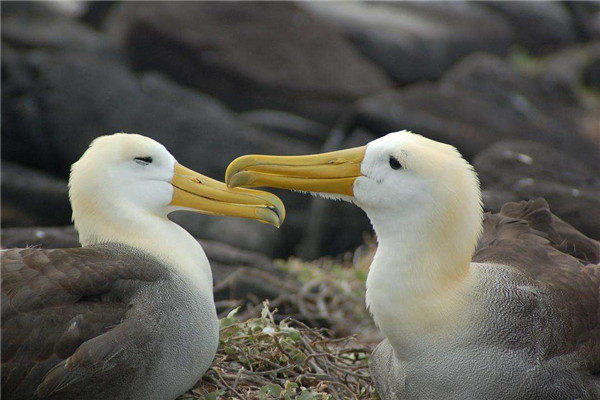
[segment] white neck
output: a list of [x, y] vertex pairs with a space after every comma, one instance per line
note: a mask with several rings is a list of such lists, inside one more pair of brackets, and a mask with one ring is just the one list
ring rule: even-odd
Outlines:
[[172, 268], [195, 284], [202, 291], [212, 293], [212, 274], [208, 260], [201, 246], [189, 233], [166, 217], [150, 213], [146, 211], [129, 207], [120, 206], [116, 209], [106, 211], [96, 208], [95, 212], [74, 212], [75, 226], [79, 233], [80, 241], [83, 246], [107, 242], [120, 243], [140, 249], [159, 259], [164, 261]]
[[[469, 286], [470, 260], [476, 238], [472, 234], [464, 238], [473, 223], [468, 221], [454, 221], [437, 223], [432, 215], [438, 215], [425, 208], [404, 213], [399, 218], [390, 218], [390, 214], [366, 210], [372, 222], [378, 238], [378, 248], [370, 269], [367, 281], [366, 301], [375, 321], [397, 352], [407, 351], [426, 334], [447, 329], [464, 305], [464, 295]], [[481, 224], [479, 219], [474, 223]]]

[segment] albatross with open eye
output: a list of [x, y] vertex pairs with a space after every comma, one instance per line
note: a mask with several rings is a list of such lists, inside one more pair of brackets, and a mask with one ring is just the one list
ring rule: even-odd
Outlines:
[[226, 182], [231, 186], [264, 186], [305, 191], [354, 202], [366, 212], [378, 237], [378, 247], [367, 278], [366, 304], [386, 338], [374, 351], [371, 360], [372, 377], [381, 398], [390, 399], [600, 399], [600, 245], [551, 214], [544, 200], [507, 204], [497, 215], [483, 214], [479, 184], [476, 174], [455, 148], [406, 131], [385, 135], [363, 147], [309, 156], [245, 156], [233, 161], [227, 169]]
[[131, 133], [99, 137], [73, 166], [69, 184], [74, 223], [84, 247], [68, 249], [12, 249], [2, 251], [2, 397], [6, 399], [26, 399], [37, 398], [102, 400], [111, 399], [174, 399], [194, 385], [209, 367], [215, 355], [218, 342], [218, 322], [212, 292], [212, 276], [208, 260], [200, 245], [190, 234], [167, 218], [168, 213], [179, 210], [248, 218], [279, 226], [285, 217], [283, 205], [277, 197], [269, 193], [245, 189], [228, 189], [226, 185], [183, 167], [162, 145], [151, 139]]

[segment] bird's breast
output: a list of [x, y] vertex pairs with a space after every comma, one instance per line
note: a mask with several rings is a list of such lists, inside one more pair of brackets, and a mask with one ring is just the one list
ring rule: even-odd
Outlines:
[[206, 371], [214, 359], [218, 344], [218, 321], [212, 293], [198, 290], [196, 283], [191, 281], [184, 275], [173, 273], [170, 280], [150, 289], [137, 300], [141, 308], [140, 315], [152, 315], [145, 323], [146, 329], [155, 332], [157, 339], [153, 345], [152, 352], [155, 358], [154, 366], [147, 371], [145, 376], [140, 377], [146, 384], [148, 398], [175, 398], [194, 385]]

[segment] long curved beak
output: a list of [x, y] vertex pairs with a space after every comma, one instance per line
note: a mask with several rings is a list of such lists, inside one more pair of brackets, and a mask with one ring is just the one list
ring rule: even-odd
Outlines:
[[231, 162], [227, 169], [225, 180], [229, 187], [254, 187], [263, 186], [311, 192], [332, 193], [353, 196], [353, 184], [357, 177], [361, 176], [361, 163], [365, 154], [366, 146], [320, 154], [299, 156], [275, 156], [249, 155], [240, 157]]
[[231, 216], [254, 219], [264, 223], [268, 223], [279, 227], [285, 219], [285, 207], [279, 198], [273, 194], [261, 191], [240, 188], [234, 189], [229, 188], [223, 183], [205, 176], [176, 163], [174, 170], [174, 175], [171, 182], [174, 188], [173, 196], [170, 205], [176, 207], [211, 215], [218, 215]]

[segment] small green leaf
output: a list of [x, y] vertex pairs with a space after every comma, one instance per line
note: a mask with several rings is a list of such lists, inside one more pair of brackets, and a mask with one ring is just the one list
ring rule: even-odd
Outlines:
[[265, 322], [259, 319], [255, 319], [257, 320], [248, 321], [248, 325], [252, 331], [256, 332], [257, 331], [261, 331], [265, 326]]
[[239, 323], [240, 321], [235, 316], [238, 312], [240, 308], [241, 307], [237, 307], [231, 311], [226, 317], [221, 319], [219, 322], [219, 326], [221, 330], [228, 327]]
[[236, 324], [239, 323], [239, 319], [238, 321], [237, 318], [231, 318], [227, 317], [222, 319], [219, 321], [219, 326], [221, 330], [228, 327]]
[[230, 312], [228, 314], [226, 318], [232, 318], [236, 316], [239, 311], [241, 307], [242, 306], [238, 306]]
[[286, 381], [285, 386], [285, 390], [297, 389], [299, 386], [299, 384], [294, 382]]
[[295, 341], [300, 339], [301, 335], [299, 331], [297, 329], [285, 326], [286, 327], [281, 327], [281, 331], [288, 337], [294, 340]]
[[271, 394], [274, 396], [279, 397], [283, 389], [282, 387], [276, 384], [270, 384], [268, 385], [270, 394]]
[[318, 398], [316, 394], [308, 390], [303, 390], [300, 395], [297, 399], [300, 400], [314, 400]]
[[226, 394], [227, 393], [223, 390], [221, 389], [217, 390], [217, 391], [210, 393], [203, 397], [203, 400], [218, 400], [220, 396], [222, 396]]
[[269, 384], [264, 386], [260, 388], [259, 394], [260, 398], [265, 400], [269, 398], [268, 396], [276, 397], [276, 398], [280, 397], [281, 393], [282, 393], [283, 389], [282, 387], [276, 384]]

